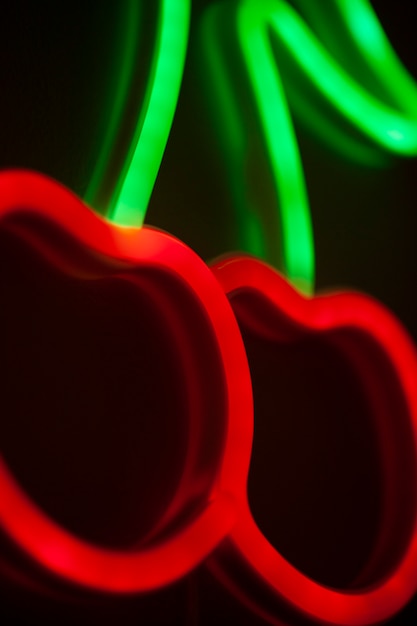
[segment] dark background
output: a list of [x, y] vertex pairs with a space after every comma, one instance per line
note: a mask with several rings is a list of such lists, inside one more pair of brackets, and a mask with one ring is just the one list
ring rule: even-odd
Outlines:
[[[100, 149], [100, 143], [108, 118], [122, 34], [118, 2], [74, 4], [65, 0], [58, 7], [20, 2], [6, 3], [0, 26], [0, 168], [26, 167], [47, 173], [83, 196]], [[360, 166], [335, 155], [297, 126], [297, 130], [311, 205], [317, 267], [317, 290], [349, 286], [371, 294], [394, 311], [417, 342], [417, 268], [415, 188], [417, 159], [394, 159], [382, 169]], [[207, 260], [234, 248], [233, 220], [226, 178], [218, 153], [219, 148], [195, 72], [199, 62], [192, 55], [188, 60], [174, 124], [148, 213], [147, 222], [175, 234]], [[203, 567], [178, 585], [149, 596], [119, 600], [87, 596], [52, 585], [36, 572], [41, 592], [10, 582], [6, 575], [2, 588], [0, 613], [8, 623], [49, 623], [191, 624], [230, 624], [255, 625], [264, 623], [231, 597]], [[287, 529], [297, 525], [297, 520], [315, 517], [312, 534], [295, 535], [282, 546], [307, 571], [309, 559], [324, 566], [316, 575], [331, 578], [334, 566], [331, 543], [336, 537], [323, 530], [332, 510], [323, 508], [332, 484], [317, 485], [312, 503], [302, 505], [302, 478], [294, 479], [296, 497], [289, 506]], [[306, 458], [307, 447], [298, 445], [298, 428], [308, 429], [307, 421], [295, 422], [292, 431], [273, 433], [295, 451], [285, 454], [284, 444], [267, 450], [268, 433], [257, 435], [250, 486], [253, 507], [256, 502], [264, 525], [280, 516], [280, 485], [271, 481], [272, 498], [266, 493], [258, 459], [266, 460], [267, 473], [280, 474], [294, 458]], [[405, 1], [373, 3], [398, 55], [417, 78], [417, 59], [414, 36], [416, 9], [413, 3]], [[325, 388], [314, 362], [320, 357], [327, 381], [338, 364], [326, 364], [327, 348], [304, 347], [301, 356], [267, 354], [268, 363], [298, 376], [301, 362], [312, 403], [317, 411]], [[336, 473], [338, 480], [353, 478], [342, 464], [361, 455], [358, 438], [364, 436], [359, 422], [355, 422], [349, 448], [345, 443]], [[372, 532], [372, 505], [363, 508], [353, 538], [346, 542], [342, 562], [356, 545], [355, 538]], [[395, 626], [417, 623], [417, 600], [413, 600], [403, 612], [388, 623]], [[144, 68], [148, 62], [156, 12], [150, 7], [144, 13], [149, 26], [142, 53]], [[194, 50], [196, 26], [201, 12], [209, 1], [194, 2], [190, 50]], [[324, 457], [328, 443], [344, 434], [341, 430], [322, 436], [315, 454]], [[373, 482], [368, 472], [368, 482], [352, 502], [353, 509], [365, 501]], [[274, 384], [270, 381], [269, 389], [263, 389], [265, 416], [273, 405]], [[294, 388], [287, 380], [287, 396], [282, 389], [281, 405], [290, 411]], [[334, 392], [323, 412], [328, 416], [337, 408]], [[324, 466], [315, 470], [305, 461], [307, 469], [319, 482]], [[331, 422], [323, 418], [319, 425], [324, 432]], [[349, 523], [345, 522], [344, 532], [349, 535]]]

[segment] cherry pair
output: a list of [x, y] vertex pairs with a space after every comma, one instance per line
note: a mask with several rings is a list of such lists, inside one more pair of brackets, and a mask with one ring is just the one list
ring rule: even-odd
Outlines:
[[[417, 357], [409, 337], [392, 315], [369, 297], [344, 292], [306, 299], [293, 289], [277, 272], [255, 258], [236, 256], [221, 259], [209, 267], [183, 243], [157, 229], [116, 226], [100, 218], [62, 186], [36, 173], [12, 171], [0, 175], [0, 214], [2, 231], [28, 246], [30, 250], [65, 277], [91, 284], [109, 277], [124, 284], [146, 302], [166, 330], [166, 339], [175, 357], [186, 408], [187, 448], [174, 486], [163, 507], [138, 545], [127, 550], [103, 548], [75, 535], [52, 518], [23, 489], [4, 460], [0, 461], [0, 524], [5, 535], [38, 565], [65, 581], [101, 592], [134, 593], [157, 589], [186, 575], [205, 560], [226, 584], [269, 619], [278, 621], [282, 611], [336, 624], [366, 624], [388, 618], [409, 600], [417, 588], [416, 463], [417, 437]], [[241, 327], [271, 342], [291, 342], [306, 336], [328, 336], [361, 378], [375, 424], [385, 480], [383, 512], [379, 536], [356, 588], [337, 591], [312, 580], [285, 560], [260, 531], [248, 505], [247, 486], [254, 422], [251, 377]]]

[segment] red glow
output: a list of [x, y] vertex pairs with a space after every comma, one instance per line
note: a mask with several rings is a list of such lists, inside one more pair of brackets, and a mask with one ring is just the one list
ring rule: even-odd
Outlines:
[[[349, 345], [343, 346], [347, 358], [352, 359], [374, 409], [385, 466], [386, 519], [382, 526], [380, 543], [385, 541], [402, 542], [402, 537], [388, 537], [391, 511], [396, 502], [396, 490], [402, 485], [392, 476], [397, 473], [394, 465], [396, 457], [401, 457], [402, 451], [391, 442], [389, 422], [405, 419], [412, 434], [414, 476], [405, 476], [412, 485], [416, 478], [417, 425], [417, 357], [409, 337], [391, 314], [371, 298], [353, 293], [338, 293], [307, 299], [294, 290], [277, 272], [263, 263], [252, 258], [231, 257], [217, 263], [212, 269], [227, 294], [237, 315], [257, 333], [273, 341], [291, 340], [292, 335], [307, 333], [324, 333], [341, 329], [349, 330], [361, 341], [374, 345], [380, 357], [390, 363], [389, 377], [396, 380], [397, 389], [396, 406], [387, 409], [379, 399], [385, 385], [393, 381], [370, 373], [371, 365], [364, 349]], [[313, 581], [286, 561], [265, 538], [257, 526], [250, 510], [245, 490], [239, 482], [234, 492], [239, 504], [238, 522], [230, 533], [228, 550], [241, 564], [241, 571], [247, 570], [246, 577], [240, 584], [240, 598], [252, 604], [257, 579], [263, 589], [268, 589], [274, 601], [287, 603], [297, 611], [324, 622], [339, 624], [367, 624], [386, 619], [396, 612], [410, 600], [417, 588], [417, 549], [416, 498], [413, 493], [408, 505], [413, 521], [413, 528], [406, 535], [406, 548], [388, 573], [378, 574], [377, 569], [373, 574], [373, 580], [358, 588], [343, 590], [330, 589]], [[230, 554], [222, 564], [222, 556], [213, 569], [224, 568], [223, 581], [230, 575]], [[238, 300], [243, 294], [257, 298], [258, 306], [254, 310]], [[257, 602], [261, 613], [265, 616], [264, 599]], [[271, 319], [271, 310], [276, 312], [275, 324]], [[269, 617], [275, 623], [282, 623], [269, 613]], [[236, 580], [231, 585], [236, 594]], [[268, 316], [262, 314], [267, 309]]]
[[[272, 603], [263, 613], [277, 622], [280, 604], [320, 621], [348, 625], [373, 623], [390, 617], [410, 599], [417, 587], [417, 553], [416, 496], [407, 505], [414, 524], [402, 539], [406, 548], [387, 572], [370, 563], [372, 581], [350, 591], [330, 589], [311, 580], [284, 559], [260, 532], [248, 506], [247, 483], [253, 434], [253, 413], [250, 375], [245, 350], [236, 317], [270, 341], [285, 341], [304, 333], [317, 334], [344, 329], [356, 336], [356, 342], [341, 347], [361, 378], [377, 419], [386, 483], [386, 514], [376, 551], [376, 563], [388, 544], [395, 544], [398, 538], [389, 536], [393, 523], [389, 511], [395, 509], [401, 471], [401, 448], [390, 440], [397, 421], [405, 423], [411, 435], [413, 452], [411, 484], [416, 483], [417, 415], [417, 356], [407, 334], [389, 312], [366, 296], [344, 293], [305, 299], [275, 271], [256, 259], [237, 257], [220, 261], [209, 270], [199, 257], [175, 238], [151, 228], [125, 228], [106, 222], [60, 185], [32, 172], [8, 172], [0, 175], [0, 219], [3, 228], [12, 230], [59, 270], [81, 280], [92, 273], [109, 272], [145, 291], [165, 313], [183, 374], [190, 410], [190, 443], [181, 478], [169, 505], [149, 537], [139, 548], [128, 550], [104, 549], [75, 536], [40, 509], [16, 481], [4, 461], [0, 459], [0, 523], [3, 531], [24, 551], [47, 570], [71, 582], [102, 591], [120, 593], [144, 591], [159, 588], [189, 573], [226, 540], [213, 556], [226, 582], [231, 573], [224, 555], [225, 549], [237, 577], [230, 586], [250, 597], [251, 606], [262, 604], [255, 591], [260, 586]], [[147, 270], [156, 272], [177, 289], [185, 290], [199, 307], [219, 359], [221, 389], [210, 389], [210, 393], [224, 396], [224, 411], [220, 417], [224, 442], [222, 451], [201, 470], [200, 459], [206, 449], [204, 435], [211, 419], [203, 410], [206, 399], [201, 382], [205, 369], [194, 368], [196, 347], [187, 337], [187, 312], [177, 309], [159, 283], [153, 283]], [[71, 249], [60, 249], [49, 236], [51, 225], [69, 237], [85, 255], [71, 256]], [[381, 391], [392, 382], [396, 390], [388, 407], [381, 400]], [[382, 376], [365, 348], [370, 347], [387, 366]], [[200, 504], [189, 515], [180, 516], [198, 495]], [[257, 301], [253, 309], [241, 296]], [[175, 531], [163, 533], [176, 520]]]
[[[94, 261], [94, 271], [110, 271], [135, 283], [160, 303], [167, 315], [174, 342], [177, 347], [179, 364], [184, 369], [184, 383], [190, 406], [190, 446], [180, 482], [169, 506], [155, 533], [174, 519], [205, 484], [204, 505], [182, 522], [176, 533], [129, 551], [102, 549], [73, 535], [45, 514], [19, 486], [4, 462], [0, 460], [0, 522], [3, 529], [22, 549], [44, 567], [70, 581], [100, 590], [119, 592], [143, 591], [158, 588], [180, 578], [200, 563], [230, 531], [235, 519], [235, 508], [229, 494], [243, 468], [232, 459], [248, 458], [252, 434], [250, 375], [239, 330], [227, 299], [218, 283], [202, 260], [183, 244], [167, 234], [148, 228], [137, 229], [120, 227], [98, 217], [77, 198], [60, 185], [37, 174], [17, 171], [0, 174], [0, 216], [2, 227], [14, 230], [42, 255], [61, 270], [81, 279], [93, 271], [83, 258], [70, 258], [65, 250], [57, 249], [42, 228], [52, 224], [69, 236], [89, 254], [97, 257]], [[222, 371], [223, 388], [210, 392], [225, 394], [223, 422], [225, 454], [217, 459], [211, 459], [211, 468], [197, 466], [204, 442], [204, 427], [201, 408], [207, 399], [201, 396], [199, 377], [205, 372], [196, 371], [192, 354], [199, 347], [191, 346], [186, 336], [185, 324], [166, 295], [140, 272], [145, 268], [157, 270], [169, 280], [174, 280], [197, 301], [205, 316], [207, 327], [218, 349]], [[27, 216], [36, 217], [36, 233], [29, 228]]]

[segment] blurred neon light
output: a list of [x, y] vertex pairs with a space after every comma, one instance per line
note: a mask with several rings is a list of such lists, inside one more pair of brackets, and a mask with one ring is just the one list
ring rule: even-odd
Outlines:
[[[351, 157], [366, 162], [378, 162], [378, 150], [408, 156], [417, 154], [417, 87], [397, 58], [367, 0], [336, 0], [330, 5], [302, 0], [293, 0], [294, 9], [282, 0], [238, 0], [210, 6], [204, 13], [202, 29], [206, 60], [217, 92], [221, 128], [237, 212], [236, 227], [241, 247], [283, 269], [292, 282], [305, 292], [311, 292], [314, 284], [314, 245], [307, 190], [290, 110], [294, 110], [321, 138]], [[114, 183], [106, 207], [96, 207], [118, 224], [142, 226], [168, 137], [176, 106], [184, 67], [190, 19], [190, 0], [160, 0], [158, 30], [145, 99], [120, 176]], [[136, 23], [139, 19], [139, 3], [130, 2], [127, 13], [126, 58], [120, 76], [120, 85], [111, 126], [85, 200], [92, 204], [105, 176], [105, 164], [121, 122], [122, 105], [127, 96], [134, 66]], [[249, 189], [248, 173], [253, 167], [248, 159], [256, 160], [259, 156], [250, 145], [256, 117], [266, 153], [274, 196], [274, 207], [267, 206], [259, 189]], [[249, 93], [254, 101], [256, 112], [245, 111]]]
[[[152, 56], [150, 73], [144, 99], [133, 137], [123, 164], [122, 171], [113, 187], [111, 198], [105, 207], [98, 207], [113, 221], [119, 224], [129, 226], [142, 226], [169, 135], [178, 98], [184, 66], [187, 46], [190, 15], [190, 0], [160, 0], [159, 6], [157, 34]], [[128, 94], [134, 65], [136, 26], [139, 15], [139, 2], [132, 2], [128, 17], [125, 66], [121, 68], [120, 93], [116, 94], [118, 104], [115, 108], [112, 129], [109, 133], [102, 151], [102, 156], [86, 195], [87, 202], [94, 204], [105, 174], [105, 165], [119, 125], [124, 123], [121, 119], [122, 105]]]
[[[250, 376], [240, 332], [225, 294], [205, 263], [184, 244], [168, 234], [152, 228], [123, 227], [107, 221], [95, 214], [73, 194], [55, 182], [35, 173], [12, 171], [0, 174], [0, 220], [2, 228], [10, 229], [55, 268], [79, 281], [110, 275], [130, 281], [152, 298], [163, 313], [174, 343], [189, 408], [188, 447], [181, 477], [171, 501], [151, 539], [125, 550], [105, 549], [77, 537], [48, 516], [24, 491], [0, 455], [0, 526], [23, 551], [52, 573], [72, 582], [100, 591], [127, 593], [156, 589], [177, 580], [199, 565], [227, 535], [235, 522], [236, 510], [230, 495], [237, 476], [243, 471], [241, 458], [249, 456], [252, 436], [252, 402]], [[191, 339], [190, 330], [194, 320], [157, 282], [156, 275], [171, 283], [171, 289], [184, 289], [198, 306], [219, 364], [217, 386], [210, 380], [203, 385], [207, 375], [207, 362], [202, 367], [194, 357], [199, 348]], [[73, 248], [70, 253], [57, 244], [48, 230], [52, 224], [72, 239], [84, 253], [81, 267]], [[206, 433], [213, 437], [213, 426], [217, 435], [222, 435], [221, 454], [208, 456]], [[205, 408], [211, 403], [206, 394], [219, 394], [223, 414], [215, 417]], [[89, 255], [96, 260], [93, 277], [86, 261]], [[162, 532], [177, 520], [175, 532]]]
[[[251, 257], [233, 257], [219, 261], [210, 269], [189, 248], [171, 236], [151, 228], [124, 228], [98, 217], [65, 188], [35, 173], [7, 172], [0, 176], [0, 225], [21, 237], [52, 265], [82, 281], [90, 275], [82, 265], [89, 254], [74, 258], [74, 247], [62, 250], [51, 236], [51, 224], [70, 237], [83, 252], [93, 255], [97, 274], [111, 273], [149, 290], [150, 297], [157, 297], [173, 336], [191, 407], [189, 445], [184, 465], [184, 474], [173, 497], [174, 505], [151, 540], [127, 550], [104, 549], [79, 538], [61, 526], [35, 503], [17, 482], [4, 460], [0, 458], [0, 523], [2, 531], [29, 556], [50, 572], [70, 582], [100, 591], [116, 593], [142, 592], [162, 587], [186, 575], [211, 555], [213, 570], [220, 571], [229, 587], [251, 602], [278, 624], [280, 619], [279, 604], [285, 602], [286, 610], [329, 623], [349, 626], [370, 624], [390, 617], [410, 599], [417, 589], [417, 386], [417, 354], [405, 331], [391, 314], [373, 300], [357, 294], [341, 293], [308, 299], [300, 295], [274, 269]], [[349, 332], [349, 341], [339, 345], [360, 379], [376, 420], [385, 484], [381, 530], [370, 556], [371, 580], [355, 588], [335, 591], [312, 580], [285, 560], [260, 532], [249, 508], [246, 488], [253, 434], [253, 408], [249, 367], [237, 320], [271, 341], [289, 340], [300, 335]], [[148, 273], [150, 269], [179, 285], [198, 303], [219, 363], [219, 378], [210, 393], [219, 393], [222, 400], [222, 453], [213, 457], [201, 473], [201, 464], [208, 454], [204, 428], [213, 421], [213, 415], [203, 411], [206, 399], [199, 384], [206, 370], [194, 367], [193, 354], [200, 349], [190, 338], [192, 322], [186, 309], [175, 310], [175, 302]], [[392, 564], [389, 557], [400, 541], [401, 552]], [[269, 596], [275, 609], [264, 609], [265, 594]], [[209, 479], [202, 494], [198, 491], [208, 471]], [[177, 524], [168, 533], [163, 532], [173, 520]], [[188, 510], [199, 495], [197, 510]], [[399, 526], [393, 522], [392, 515], [400, 520]], [[405, 428], [407, 446], [402, 446]], [[261, 585], [261, 599], [255, 596]], [[376, 367], [382, 359], [386, 367]], [[246, 572], [242, 579], [235, 572]]]
[[[291, 7], [282, 3], [273, 20], [275, 32], [284, 46], [288, 49], [303, 75], [304, 79], [315, 88], [344, 120], [381, 149], [400, 155], [408, 156], [417, 154], [417, 87], [398, 60], [387, 39], [371, 7], [366, 0], [338, 0], [334, 5], [334, 9], [339, 12], [339, 23], [351, 39], [351, 43], [362, 56], [360, 61], [367, 65], [368, 72], [377, 80], [384, 95], [377, 96], [367, 84], [363, 85], [355, 78], [355, 67], [350, 74], [331, 54]], [[302, 0], [296, 0], [295, 4], [306, 11], [309, 16], [313, 16], [319, 33], [324, 26], [330, 27], [329, 18], [322, 3], [314, 3], [314, 9]]]
[[[207, 66], [215, 91], [213, 102], [218, 107], [217, 119], [229, 162], [225, 165], [229, 170], [234, 198], [237, 210], [243, 248], [282, 268], [291, 281], [305, 291], [311, 291], [314, 283], [314, 246], [308, 199], [299, 151], [290, 113], [290, 108], [325, 141], [351, 158], [366, 163], [379, 163], [383, 152], [406, 156], [417, 155], [417, 87], [393, 51], [376, 16], [367, 0], [335, 0], [331, 3], [293, 0], [294, 8], [282, 0], [238, 0], [210, 6], [203, 17], [202, 38]], [[251, 151], [251, 134], [260, 131], [275, 193], [275, 208], [264, 205], [263, 197], [249, 189], [248, 162]], [[277, 253], [277, 240], [281, 242], [282, 260]], [[246, 103], [254, 101], [255, 112]], [[259, 127], [253, 131], [254, 117]], [[277, 225], [275, 214], [280, 217]]]
[[[287, 612], [280, 620], [279, 605], [284, 600], [289, 608], [304, 616], [324, 623], [358, 625], [370, 624], [387, 619], [408, 602], [417, 590], [417, 524], [415, 487], [417, 476], [417, 388], [415, 383], [417, 374], [417, 356], [412, 342], [393, 316], [373, 300], [359, 294], [344, 292], [309, 298], [304, 297], [290, 286], [275, 270], [254, 258], [232, 256], [217, 263], [212, 269], [228, 297], [239, 321], [247, 328], [271, 342], [296, 341], [303, 336], [330, 334], [334, 338], [338, 331], [349, 332], [347, 340], [338, 344], [360, 378], [369, 400], [375, 418], [385, 478], [382, 523], [368, 562], [363, 568], [369, 578], [362, 584], [348, 589], [333, 589], [312, 580], [283, 558], [260, 531], [254, 519], [247, 499], [246, 478], [249, 466], [236, 485], [235, 497], [239, 504], [239, 516], [222, 550], [212, 556], [211, 567], [225, 585], [242, 601], [271, 623], [278, 625], [289, 621]], [[405, 446], [394, 444], [394, 431], [402, 420], [401, 397], [405, 400], [413, 433], [410, 440], [413, 451], [412, 473], [407, 466], [397, 472], [402, 463]], [[399, 516], [412, 518], [411, 528], [394, 529], [392, 522], [393, 510], [399, 511], [400, 484], [409, 478], [412, 483], [409, 493], [409, 503]], [[403, 551], [387, 571], [381, 563], [385, 561], [390, 541], [397, 541], [401, 535], [407, 537]], [[395, 373], [394, 378], [380, 376], [374, 366], [384, 360]], [[398, 405], [394, 397], [387, 403], [388, 378], [397, 385]], [[377, 356], [367, 353], [366, 345], [377, 348]], [[396, 406], [390, 417], [391, 409], [385, 410], [392, 400]]]
[[[314, 247], [308, 200], [299, 152], [283, 87], [272, 53], [268, 31], [272, 12], [276, 9], [275, 3], [243, 2], [229, 5], [219, 4], [209, 8], [203, 23], [203, 38], [208, 66], [220, 97], [220, 118], [225, 111], [225, 118], [222, 122], [222, 132], [228, 153], [234, 192], [244, 249], [267, 259], [275, 265], [279, 265], [277, 239], [282, 241], [283, 266], [288, 277], [302, 290], [311, 291], [314, 280]], [[233, 69], [227, 66], [227, 59], [218, 48], [223, 38], [237, 38], [233, 43], [240, 49], [258, 111], [262, 137], [265, 144], [272, 176], [275, 196], [275, 208], [268, 214], [268, 207], [263, 207], [257, 199], [248, 198], [247, 181], [247, 164], [250, 126], [244, 116], [242, 104], [243, 95], [233, 75]], [[276, 206], [279, 206], [280, 225], [276, 224]], [[223, 24], [229, 25], [227, 32]]]
[[[113, 96], [113, 103], [108, 125], [102, 141], [100, 153], [84, 195], [84, 200], [102, 214], [106, 214], [108, 210], [109, 198], [118, 179], [118, 173], [111, 160], [115, 152], [120, 129], [123, 125], [123, 121], [136, 67], [135, 61], [139, 39], [139, 27], [140, 21], [143, 17], [143, 4], [134, 0], [129, 0], [121, 6], [123, 22], [122, 27], [123, 41], [121, 45], [121, 59], [116, 77], [116, 85]], [[119, 166], [124, 163], [124, 159], [118, 158]], [[110, 192], [106, 188], [110, 186]]]
[[160, 165], [170, 130], [177, 102], [185, 60], [190, 14], [190, 0], [162, 0], [158, 40], [153, 60], [152, 77], [145, 100], [145, 108], [138, 122], [132, 146], [132, 152], [128, 159], [128, 168], [120, 188], [116, 191], [109, 217], [119, 224], [141, 226], [144, 220], [148, 204]]

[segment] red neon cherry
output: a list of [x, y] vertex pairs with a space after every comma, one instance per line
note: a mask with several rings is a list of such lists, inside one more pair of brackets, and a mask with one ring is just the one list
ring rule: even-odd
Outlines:
[[[304, 300], [271, 268], [252, 258], [233, 258], [221, 261], [210, 271], [201, 260], [181, 242], [156, 230], [117, 227], [94, 215], [84, 204], [58, 184], [34, 173], [11, 172], [0, 175], [0, 231], [23, 244], [62, 276], [80, 282], [108, 277], [127, 283], [162, 316], [184, 383], [183, 391], [188, 400], [187, 420], [188, 444], [181, 474], [164, 509], [138, 547], [125, 550], [98, 546], [70, 532], [33, 501], [18, 482], [4, 460], [0, 460], [0, 527], [34, 561], [61, 578], [97, 590], [121, 593], [155, 589], [176, 580], [197, 566], [221, 543], [213, 566], [232, 589], [247, 596], [260, 613], [274, 622], [284, 612], [295, 612], [323, 622], [348, 625], [373, 623], [390, 617], [408, 601], [417, 588], [416, 469], [417, 429], [417, 356], [405, 332], [389, 313], [369, 298], [348, 293]], [[376, 421], [386, 484], [386, 498], [380, 536], [359, 588], [336, 591], [310, 579], [284, 559], [261, 533], [250, 511], [246, 492], [253, 431], [251, 382], [245, 351], [237, 321], [271, 342], [342, 331], [338, 345], [357, 370]]]
[[169, 500], [148, 534], [137, 548], [119, 549], [98, 546], [70, 532], [44, 511], [25, 491], [3, 459], [0, 460], [0, 527], [25, 553], [50, 572], [68, 581], [98, 590], [122, 593], [155, 589], [180, 578], [199, 564], [229, 532], [235, 521], [235, 508], [230, 495], [244, 470], [244, 463], [250, 452], [252, 428], [250, 375], [239, 330], [226, 296], [210, 270], [196, 254], [171, 236], [150, 228], [139, 229], [119, 227], [98, 217], [77, 198], [60, 185], [38, 174], [14, 171], [0, 174], [0, 221], [2, 232], [14, 237], [63, 277], [78, 281], [111, 277], [128, 283], [162, 317], [183, 383], [182, 391], [187, 401], [187, 446], [181, 472]]
[[287, 561], [271, 544], [260, 531], [249, 507], [246, 483], [250, 460], [249, 455], [245, 461], [246, 470], [235, 484], [234, 494], [239, 503], [237, 522], [219, 554], [214, 557], [213, 568], [225, 583], [244, 601], [252, 606], [269, 621], [280, 624], [293, 612], [327, 623], [348, 625], [369, 624], [389, 618], [408, 602], [417, 589], [417, 524], [416, 515], [417, 493], [417, 356], [412, 344], [404, 330], [391, 314], [372, 299], [358, 294], [342, 293], [306, 299], [297, 292], [273, 269], [253, 258], [231, 257], [215, 264], [212, 270], [227, 294], [241, 327], [271, 342], [289, 342], [308, 336], [326, 336], [336, 344], [354, 369], [370, 404], [383, 467], [384, 497], [380, 532], [357, 587], [345, 589], [333, 589], [311, 579]]

